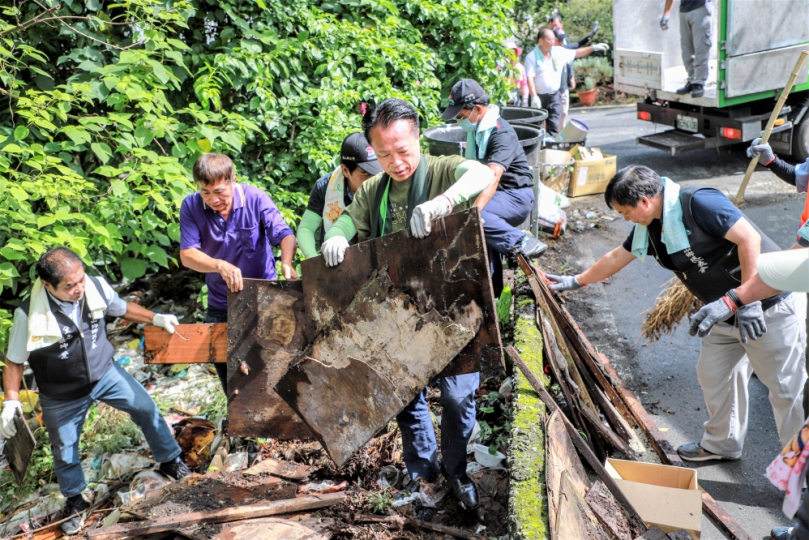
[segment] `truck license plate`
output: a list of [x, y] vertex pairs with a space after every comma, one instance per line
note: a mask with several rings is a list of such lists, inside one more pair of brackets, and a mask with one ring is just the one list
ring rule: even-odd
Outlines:
[[676, 127], [681, 130], [696, 133], [699, 131], [698, 125], [699, 123], [698, 118], [681, 115], [677, 115], [676, 122]]

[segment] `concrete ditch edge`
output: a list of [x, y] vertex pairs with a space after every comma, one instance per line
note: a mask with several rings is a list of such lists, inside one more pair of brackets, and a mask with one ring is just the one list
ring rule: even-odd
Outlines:
[[[548, 519], [547, 494], [545, 483], [545, 435], [543, 418], [546, 414], [546, 408], [523, 375], [516, 369], [513, 378], [512, 407], [513, 413], [508, 454], [508, 461], [510, 472], [509, 517], [510, 536], [512, 540], [546, 540], [550, 538]], [[533, 319], [517, 316], [515, 322], [515, 346], [532, 371], [545, 382], [542, 353], [542, 337]]]

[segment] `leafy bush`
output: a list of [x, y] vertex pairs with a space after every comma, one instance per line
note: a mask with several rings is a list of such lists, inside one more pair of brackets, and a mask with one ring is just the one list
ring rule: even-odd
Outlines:
[[515, 18], [517, 26], [516, 34], [526, 52], [531, 50], [536, 45], [537, 35], [540, 28], [547, 25], [551, 15], [558, 13], [562, 16], [565, 32], [572, 40], [578, 40], [589, 34], [595, 21], [599, 21], [600, 29], [595, 38], [595, 42], [613, 43], [613, 29], [612, 0], [568, 0], [564, 1], [548, 0], [517, 0], [515, 4]]
[[573, 65], [575, 74], [577, 81], [582, 82], [587, 90], [591, 89], [597, 86], [608, 84], [612, 82], [614, 73], [614, 69], [610, 60], [604, 57], [596, 56], [589, 56], [575, 60]]
[[[53, 245], [67, 245], [114, 282], [177, 267], [180, 203], [194, 189], [189, 170], [198, 156], [212, 150], [233, 156], [240, 180], [264, 188], [274, 199], [288, 223], [297, 223], [315, 179], [332, 168], [343, 137], [360, 127], [360, 103], [402, 96], [417, 105], [426, 126], [435, 123], [454, 81], [470, 76], [481, 82], [496, 101], [506, 97], [506, 74], [496, 66], [504, 53], [501, 44], [511, 32], [511, 0], [320, 0], [309, 2], [282, 0], [43, 0], [39, 2], [0, 1], [0, 149], [0, 236], [0, 300], [10, 307], [10, 301], [26, 296], [36, 259]], [[10, 316], [0, 309], [0, 324]]]

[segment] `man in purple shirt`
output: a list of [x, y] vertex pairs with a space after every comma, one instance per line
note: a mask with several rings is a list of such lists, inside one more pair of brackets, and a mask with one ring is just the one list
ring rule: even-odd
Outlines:
[[[182, 264], [188, 268], [205, 273], [208, 287], [208, 305], [206, 323], [227, 322], [227, 293], [242, 291], [244, 278], [273, 280], [277, 278], [272, 248], [280, 245], [283, 277], [289, 280], [299, 279], [292, 262], [297, 246], [293, 232], [285, 223], [277, 207], [266, 193], [253, 186], [237, 184], [233, 164], [229, 156], [209, 152], [198, 159], [193, 168], [193, 176], [200, 190], [186, 197], [182, 204], [180, 214], [180, 256]], [[215, 364], [223, 389], [227, 389], [227, 364]]]

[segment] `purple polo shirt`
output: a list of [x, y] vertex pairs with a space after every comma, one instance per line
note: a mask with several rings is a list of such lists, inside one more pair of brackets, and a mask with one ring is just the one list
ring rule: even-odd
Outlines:
[[[226, 220], [205, 204], [198, 191], [184, 198], [180, 212], [180, 249], [199, 249], [210, 257], [227, 261], [240, 269], [243, 277], [258, 279], [275, 279], [277, 275], [271, 247], [278, 246], [282, 240], [293, 232], [285, 223], [277, 207], [267, 194], [259, 188], [243, 184], [235, 184], [232, 210]], [[206, 273], [209, 306], [227, 310], [227, 286], [219, 273]]]

